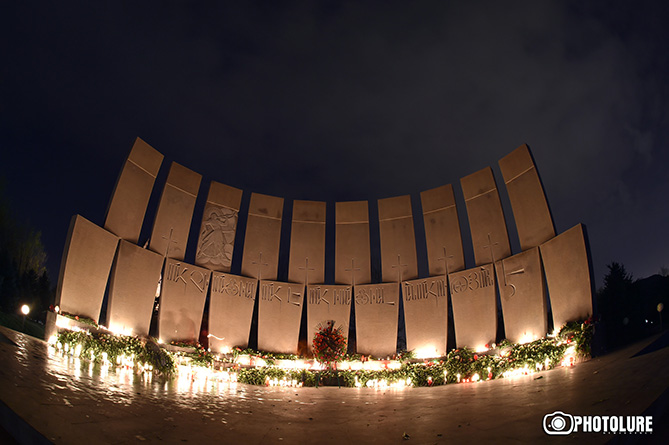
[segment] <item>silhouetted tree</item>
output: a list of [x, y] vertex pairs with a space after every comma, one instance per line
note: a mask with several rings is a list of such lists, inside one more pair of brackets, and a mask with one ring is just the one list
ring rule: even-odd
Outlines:
[[638, 337], [640, 328], [638, 307], [635, 307], [635, 289], [633, 285], [632, 275], [628, 273], [623, 265], [613, 261], [608, 267], [608, 272], [604, 279], [604, 286], [598, 292], [597, 301], [602, 323], [606, 326], [606, 342], [609, 349], [622, 345]]

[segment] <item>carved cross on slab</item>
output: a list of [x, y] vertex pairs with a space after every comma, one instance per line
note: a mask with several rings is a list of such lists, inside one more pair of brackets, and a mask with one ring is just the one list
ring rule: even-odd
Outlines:
[[403, 268], [408, 266], [408, 264], [402, 264], [401, 261], [401, 256], [402, 255], [398, 254], [397, 264], [390, 266], [394, 269], [397, 268], [398, 275], [398, 279], [397, 282], [401, 284], [403, 273]]
[[165, 258], [169, 257], [169, 250], [172, 243], [176, 244], [178, 243], [177, 241], [172, 239], [173, 235], [173, 228], [170, 228], [170, 230], [169, 237], [165, 236], [162, 236], [162, 239], [164, 239], [168, 241], [167, 247], [165, 252], [164, 257]]
[[445, 246], [442, 246], [443, 252], [443, 257], [440, 257], [436, 259], [439, 261], [443, 261], [445, 266], [445, 277], [447, 277], [449, 273], [448, 260], [454, 258], [454, 256], [452, 255], [447, 255], [447, 250]]
[[261, 274], [262, 267], [268, 266], [268, 263], [262, 263], [262, 252], [259, 252], [259, 258], [257, 262], [256, 261], [252, 261], [252, 264], [257, 265], [258, 265], [257, 279], [262, 280], [262, 272]]
[[490, 250], [491, 258], [493, 265], [495, 262], [494, 251], [493, 246], [500, 244], [497, 242], [492, 242], [491, 234], [489, 232], [487, 236], [488, 238], [488, 245], [482, 246], [485, 250], [485, 248], [489, 248]]
[[360, 268], [356, 268], [355, 265], [355, 258], [351, 258], [351, 268], [349, 268], [345, 269], [346, 272], [350, 271], [351, 273], [351, 283], [349, 283], [353, 286], [355, 286], [355, 272], [361, 270]]
[[297, 268], [300, 270], [304, 270], [305, 272], [305, 278], [304, 283], [305, 285], [309, 285], [308, 275], [310, 270], [312, 271], [316, 269], [312, 268], [309, 268], [308, 263], [310, 262], [309, 261], [308, 257], [305, 257], [305, 266], [303, 267], [301, 266]]

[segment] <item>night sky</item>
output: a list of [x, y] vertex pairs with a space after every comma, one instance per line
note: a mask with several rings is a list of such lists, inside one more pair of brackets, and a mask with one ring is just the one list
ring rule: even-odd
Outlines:
[[[273, 2], [210, 4], [206, 2], [63, 2], [4, 2], [0, 9], [0, 175], [17, 216], [41, 230], [49, 258], [50, 277], [55, 284], [70, 217], [77, 213], [102, 226], [114, 183], [135, 138], [139, 136], [165, 155], [162, 178], [173, 160], [203, 175], [202, 195], [212, 179], [243, 189], [293, 199], [324, 200], [368, 200], [418, 192], [451, 182], [460, 191], [459, 178], [491, 165], [501, 186], [498, 160], [525, 142], [532, 150], [559, 234], [582, 221], [588, 228], [597, 287], [611, 261], [622, 262], [635, 278], [650, 276], [669, 264], [669, 154], [665, 145], [669, 137], [669, 59], [667, 54], [669, 9], [666, 2], [615, 1], [584, 5], [580, 1], [526, 2], [365, 2]], [[511, 229], [513, 253], [520, 251]], [[467, 220], [463, 199], [458, 210]]]

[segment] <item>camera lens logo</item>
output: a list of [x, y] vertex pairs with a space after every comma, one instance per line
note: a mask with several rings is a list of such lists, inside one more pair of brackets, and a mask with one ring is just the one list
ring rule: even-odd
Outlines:
[[550, 435], [567, 435], [571, 433], [573, 429], [573, 417], [569, 414], [559, 411], [553, 412], [555, 413], [545, 415], [543, 421], [543, 427], [545, 432]]

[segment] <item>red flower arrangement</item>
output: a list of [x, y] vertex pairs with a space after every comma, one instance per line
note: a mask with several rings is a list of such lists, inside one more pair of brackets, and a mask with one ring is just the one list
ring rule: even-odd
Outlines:
[[334, 321], [328, 321], [326, 325], [318, 330], [314, 336], [313, 341], [313, 348], [316, 359], [320, 362], [330, 367], [334, 364], [342, 360], [346, 352], [347, 344], [347, 339], [343, 332], [341, 327], [334, 328]]

